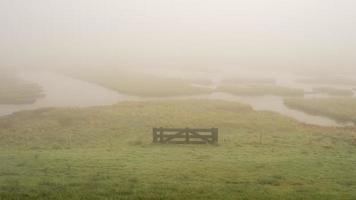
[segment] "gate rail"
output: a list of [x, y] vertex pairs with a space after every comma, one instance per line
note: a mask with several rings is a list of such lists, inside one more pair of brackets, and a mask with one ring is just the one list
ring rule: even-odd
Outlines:
[[162, 128], [153, 128], [153, 143], [170, 144], [217, 144], [218, 142], [218, 130], [217, 128], [205, 129], [198, 129], [184, 128], [180, 129], [178, 128], [164, 128], [160, 127]]

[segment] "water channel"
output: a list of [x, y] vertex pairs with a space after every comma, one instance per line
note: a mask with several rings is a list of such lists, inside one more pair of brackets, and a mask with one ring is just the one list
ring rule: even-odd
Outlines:
[[[28, 71], [19, 74], [20, 78], [40, 85], [43, 89], [44, 97], [37, 100], [34, 104], [26, 105], [0, 105], [0, 116], [8, 115], [21, 110], [29, 110], [47, 107], [85, 107], [111, 105], [121, 101], [140, 101], [153, 100], [176, 99], [214, 99], [238, 102], [246, 103], [253, 107], [254, 110], [261, 111], [270, 111], [277, 112], [286, 116], [291, 117], [303, 123], [315, 125], [337, 127], [352, 126], [352, 123], [341, 123], [323, 116], [310, 115], [300, 111], [288, 108], [283, 102], [283, 97], [273, 96], [252, 97], [240, 96], [224, 93], [214, 93], [206, 95], [186, 96], [180, 97], [158, 98], [152, 98], [138, 97], [121, 94], [95, 84], [83, 81], [66, 76], [50, 72]], [[306, 98], [312, 98], [307, 96]]]

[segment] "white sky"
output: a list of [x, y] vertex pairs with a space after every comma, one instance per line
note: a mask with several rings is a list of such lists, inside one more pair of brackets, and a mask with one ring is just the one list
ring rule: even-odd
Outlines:
[[108, 66], [167, 67], [230, 68], [239, 67], [263, 69], [281, 68], [290, 69], [313, 69], [356, 70], [356, 0], [350, 0], [157, 0], [0, 0], [0, 66], [41, 66], [45, 67], [60, 66], [93, 65], [103, 67]]

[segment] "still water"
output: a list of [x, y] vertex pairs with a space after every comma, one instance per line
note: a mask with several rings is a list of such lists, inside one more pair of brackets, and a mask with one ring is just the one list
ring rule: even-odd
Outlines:
[[0, 105], [0, 116], [7, 115], [18, 111], [35, 109], [47, 107], [83, 107], [111, 105], [121, 101], [138, 101], [153, 100], [176, 99], [216, 99], [230, 101], [242, 102], [248, 104], [258, 111], [273, 111], [293, 118], [303, 123], [324, 126], [340, 127], [354, 125], [350, 123], [342, 124], [326, 117], [310, 115], [303, 112], [291, 109], [284, 105], [282, 97], [273, 96], [253, 97], [245, 97], [224, 93], [215, 93], [207, 95], [188, 96], [164, 98], [147, 98], [137, 97], [121, 94], [97, 85], [55, 73], [47, 72], [36, 72], [32, 71], [19, 74], [20, 78], [39, 84], [42, 87], [45, 97], [38, 99], [34, 104], [28, 105]]
[[118, 94], [118, 93], [100, 86], [83, 81], [59, 74], [48, 72], [23, 72], [18, 75], [21, 78], [28, 81], [39, 84], [42, 88], [43, 92], [45, 96], [37, 100], [34, 104], [24, 105], [0, 105], [0, 116], [8, 115], [17, 111], [35, 109], [47, 107], [85, 107], [107, 105], [112, 105], [119, 101], [130, 100], [128, 96]]

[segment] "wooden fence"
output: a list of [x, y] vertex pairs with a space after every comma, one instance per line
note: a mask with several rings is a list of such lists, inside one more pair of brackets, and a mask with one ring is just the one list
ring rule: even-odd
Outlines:
[[218, 142], [218, 130], [217, 128], [205, 129], [197, 129], [185, 128], [181, 129], [167, 128], [153, 128], [153, 143], [157, 143], [166, 144], [168, 143], [173, 144], [217, 144]]

